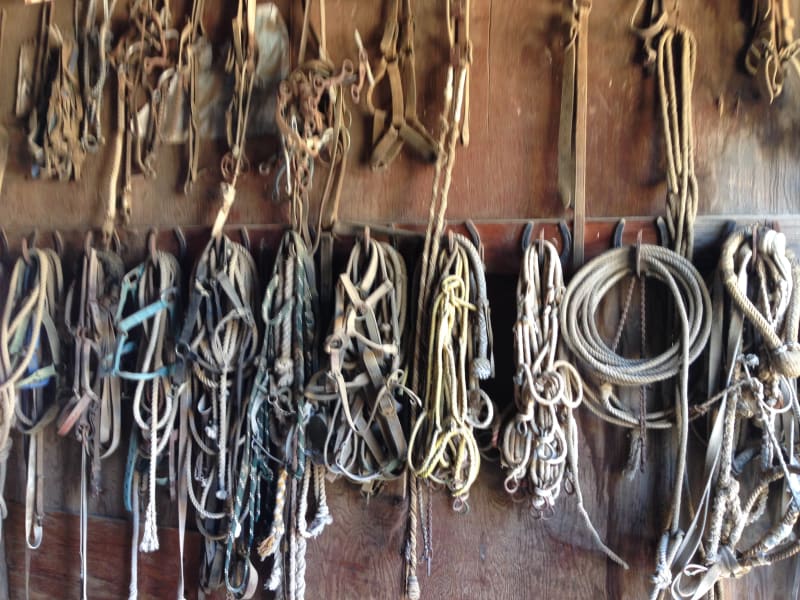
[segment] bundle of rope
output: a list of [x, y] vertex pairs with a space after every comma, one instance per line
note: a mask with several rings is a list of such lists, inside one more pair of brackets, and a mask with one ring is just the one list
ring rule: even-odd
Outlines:
[[[311, 417], [312, 405], [305, 400], [305, 386], [308, 376], [316, 367], [315, 342], [317, 299], [313, 259], [299, 232], [291, 231], [284, 235], [266, 292], [262, 309], [266, 330], [257, 379], [253, 389], [249, 434], [252, 438], [251, 478], [259, 474], [270, 482], [269, 492], [273, 508], [267, 534], [258, 545], [257, 551], [262, 561], [272, 557], [272, 565], [266, 588], [286, 597], [298, 599], [305, 597], [306, 539], [318, 536], [326, 525], [332, 522], [326, 499], [323, 464], [312, 464], [306, 438], [306, 427]], [[308, 501], [312, 483], [316, 513], [311, 525], [307, 524]], [[279, 474], [275, 480], [273, 469]]]
[[212, 591], [224, 584], [223, 567], [228, 537], [234, 524], [233, 499], [246, 437], [249, 394], [258, 350], [259, 332], [254, 314], [258, 281], [256, 265], [248, 250], [226, 236], [211, 239], [196, 264], [192, 275], [190, 301], [178, 343], [179, 353], [191, 371], [189, 408], [185, 418], [192, 442], [186, 445], [181, 477], [186, 477], [186, 491], [195, 509], [198, 528], [205, 539], [205, 550], [201, 573], [201, 588]]
[[[28, 248], [27, 240], [23, 239], [23, 256], [16, 261], [8, 283], [8, 295], [5, 299], [0, 331], [0, 519], [5, 519], [7, 511], [2, 492], [4, 488], [8, 455], [11, 447], [10, 431], [16, 420], [16, 426], [26, 437], [27, 481], [25, 491], [25, 526], [27, 547], [37, 549], [42, 541], [42, 522], [44, 515], [42, 478], [44, 474], [43, 463], [44, 440], [43, 429], [55, 419], [58, 408], [55, 396], [58, 376], [57, 369], [61, 362], [60, 341], [56, 324], [56, 313], [63, 296], [63, 279], [60, 259], [55, 250]], [[2, 532], [2, 520], [0, 520], [0, 536]]]
[[[714, 298], [721, 317], [712, 335], [710, 363], [724, 372], [718, 392], [697, 412], [701, 414], [715, 406], [706, 456], [706, 482], [693, 526], [695, 534], [680, 556], [679, 571], [672, 585], [673, 595], [684, 598], [701, 598], [718, 590], [717, 584], [721, 579], [742, 576], [756, 567], [772, 564], [800, 553], [795, 529], [800, 511], [800, 482], [798, 478], [796, 440], [800, 418], [796, 387], [798, 346], [797, 338], [800, 315], [800, 267], [781, 233], [765, 228], [735, 231], [723, 245], [718, 272], [719, 293]], [[728, 324], [726, 335], [722, 323]]]
[[313, 377], [306, 389], [306, 396], [316, 407], [316, 412], [325, 416], [326, 433], [323, 450], [324, 462], [329, 471], [361, 485], [365, 495], [375, 493], [383, 482], [397, 478], [404, 473], [408, 447], [402, 419], [408, 412], [407, 403], [419, 404], [419, 398], [406, 386], [405, 357], [403, 342], [407, 313], [407, 274], [403, 258], [390, 244], [371, 239], [367, 230], [363, 242], [354, 245], [345, 271], [338, 279], [332, 334], [327, 338], [324, 347], [329, 360], [325, 368]]
[[[177, 478], [174, 453], [180, 383], [175, 376], [177, 323], [176, 306], [180, 300], [180, 267], [175, 256], [155, 248], [155, 233], [151, 231], [149, 244], [150, 252], [147, 260], [128, 272], [122, 282], [121, 297], [115, 319], [115, 327], [118, 333], [117, 344], [113, 360], [114, 373], [129, 383], [132, 389], [134, 425], [131, 433], [124, 496], [127, 510], [133, 512], [131, 598], [137, 595], [137, 551], [152, 552], [159, 549], [156, 509], [156, 489], [159, 482], [158, 472], [159, 464], [167, 469], [167, 476], [162, 478], [169, 482], [170, 496], [175, 500]], [[140, 496], [146, 495], [144, 534], [139, 545], [139, 512]]]
[[[430, 314], [434, 286], [436, 282], [440, 245], [443, 232], [457, 144], [468, 140], [467, 108], [469, 91], [468, 78], [472, 56], [472, 48], [469, 32], [469, 1], [453, 0], [457, 7], [454, 11], [449, 0], [447, 4], [447, 28], [451, 59], [444, 92], [444, 104], [441, 116], [441, 129], [437, 145], [440, 150], [436, 160], [428, 222], [421, 260], [415, 332], [433, 331], [432, 327], [426, 329], [425, 316]], [[417, 534], [422, 490], [418, 483], [416, 471], [409, 462], [408, 490], [409, 506], [407, 536], [405, 551], [405, 596], [411, 600], [419, 600], [420, 590], [417, 575]], [[427, 386], [424, 358], [425, 352], [424, 335], [415, 335], [411, 389], [418, 392], [423, 386]], [[431, 555], [430, 517], [423, 529], [425, 540], [425, 556], [429, 566]], [[480, 364], [482, 371], [491, 370], [491, 364]], [[409, 441], [409, 457], [414, 451], [413, 444]], [[417, 416], [412, 406], [412, 423]], [[490, 334], [490, 327], [485, 327], [486, 334]], [[430, 505], [426, 515], [431, 516]]]
[[121, 258], [114, 252], [97, 250], [91, 246], [92, 238], [91, 232], [86, 239], [82, 262], [78, 275], [69, 287], [65, 304], [65, 320], [68, 333], [74, 338], [70, 363], [73, 367], [71, 396], [60, 413], [58, 434], [63, 436], [73, 432], [81, 443], [81, 532], [80, 541], [82, 597], [86, 598], [87, 573], [86, 569], [87, 551], [88, 500], [86, 486], [86, 457], [91, 457], [91, 482], [93, 494], [101, 494], [101, 461], [111, 455], [119, 445], [121, 426], [121, 389], [119, 377], [114, 374], [111, 362], [116, 346], [116, 333], [114, 321], [120, 296], [120, 285], [125, 273]]
[[655, 63], [662, 124], [664, 134], [667, 169], [667, 226], [675, 251], [691, 260], [694, 246], [694, 226], [698, 205], [698, 187], [694, 166], [694, 149], [692, 95], [696, 60], [696, 41], [692, 32], [684, 26], [672, 24], [677, 14], [677, 1], [671, 12], [663, 6], [663, 0], [653, 0], [651, 16], [642, 28], [635, 24], [647, 0], [639, 0], [634, 11], [631, 21], [632, 28], [643, 40], [647, 66]]
[[[386, 168], [397, 156], [406, 143], [423, 160], [434, 162], [439, 154], [436, 142], [419, 119], [417, 113], [417, 94], [414, 43], [414, 16], [412, 0], [388, 0], [389, 7], [384, 24], [384, 31], [380, 46], [381, 57], [373, 75], [360, 36], [356, 30], [356, 40], [359, 47], [359, 82], [365, 75], [368, 80], [366, 106], [373, 119], [370, 165], [375, 170]], [[384, 79], [388, 79], [391, 101], [389, 110], [375, 107], [375, 92]], [[353, 87], [354, 99], [358, 102], [360, 93]]]
[[282, 141], [283, 164], [275, 183], [275, 198], [285, 194], [290, 199], [290, 219], [293, 230], [301, 231], [307, 246], [313, 246], [307, 222], [316, 167], [321, 163], [328, 166], [325, 182], [319, 201], [318, 232], [330, 229], [337, 218], [339, 200], [350, 146], [349, 126], [350, 115], [345, 103], [344, 85], [355, 83], [354, 67], [350, 60], [345, 59], [338, 71], [327, 53], [326, 35], [325, 0], [319, 0], [321, 27], [318, 58], [306, 60], [306, 48], [310, 31], [310, 12], [312, 1], [308, 0], [305, 4], [303, 28], [297, 68], [280, 84], [276, 109], [276, 122]]
[[568, 484], [575, 492], [580, 513], [600, 548], [613, 560], [625, 568], [627, 564], [605, 546], [585, 510], [579, 483], [577, 424], [573, 412], [582, 402], [583, 388], [580, 376], [573, 365], [559, 358], [559, 316], [564, 288], [562, 265], [556, 249], [549, 241], [541, 240], [525, 249], [517, 290], [517, 320], [514, 326], [514, 344], [517, 369], [514, 381], [514, 395], [516, 410], [505, 424], [501, 440], [502, 463], [508, 472], [504, 484], [506, 491], [514, 497], [529, 497], [532, 513], [538, 518], [553, 514], [555, 503], [563, 487]]
[[[668, 523], [659, 545], [656, 563], [656, 594], [668, 588], [672, 580], [671, 571], [683, 534], [681, 530], [683, 490], [686, 471], [689, 424], [689, 367], [705, 348], [711, 328], [711, 304], [708, 292], [700, 275], [688, 260], [668, 249], [649, 244], [609, 251], [590, 262], [576, 274], [568, 286], [563, 299], [560, 323], [564, 341], [583, 367], [601, 382], [599, 395], [585, 388], [586, 405], [600, 417], [614, 424], [632, 428], [671, 428], [674, 421], [679, 447]], [[602, 301], [612, 288], [631, 275], [640, 278], [652, 277], [664, 284], [671, 295], [679, 327], [679, 339], [661, 354], [653, 357], [628, 358], [617, 353], [602, 337], [596, 319]], [[644, 405], [638, 417], [633, 414], [615, 397], [613, 386], [646, 386], [677, 376], [674, 412], [660, 410], [649, 413]], [[620, 331], [624, 324], [624, 317], [620, 324]], [[627, 314], [627, 305], [622, 314]]]
[[234, 201], [236, 184], [239, 176], [249, 167], [245, 152], [246, 131], [249, 119], [251, 97], [256, 76], [255, 70], [258, 59], [258, 50], [256, 36], [256, 0], [239, 0], [237, 14], [232, 23], [232, 45], [226, 61], [226, 71], [234, 73], [234, 87], [231, 101], [226, 112], [226, 129], [229, 152], [222, 158], [221, 169], [224, 180], [220, 187], [223, 203], [218, 212], [212, 230], [212, 237], [220, 235]]
[[745, 66], [748, 72], [756, 78], [762, 90], [771, 103], [781, 95], [787, 74], [790, 68], [800, 75], [800, 40], [794, 39], [794, 30], [795, 22], [791, 14], [790, 0], [752, 0], [752, 11], [753, 36], [745, 56]]
[[[102, 20], [97, 23], [97, 0], [87, 0], [84, 2], [76, 1], [74, 7], [74, 19], [76, 35], [80, 48], [80, 76], [82, 100], [84, 111], [81, 130], [81, 146], [87, 152], [96, 152], [104, 143], [102, 132], [102, 107], [104, 86], [108, 71], [108, 55], [111, 43], [111, 33], [110, 29], [111, 19], [117, 0], [102, 0]], [[131, 16], [136, 13], [136, 5], [131, 10]], [[139, 33], [146, 34], [144, 29]]]
[[85, 115], [77, 69], [77, 50], [74, 40], [64, 35], [58, 27], [49, 23], [51, 13], [48, 9], [47, 18], [42, 21], [46, 31], [42, 37], [40, 72], [36, 74], [39, 83], [28, 118], [28, 130], [27, 145], [33, 161], [31, 172], [34, 177], [47, 179], [54, 178], [64, 181], [71, 178], [80, 179], [86, 152], [81, 142], [81, 126]]

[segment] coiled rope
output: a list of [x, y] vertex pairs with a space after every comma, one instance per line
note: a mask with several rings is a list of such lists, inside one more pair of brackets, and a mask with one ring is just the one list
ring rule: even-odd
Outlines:
[[[668, 428], [672, 426], [671, 414], [663, 411], [634, 416], [614, 397], [611, 386], [644, 386], [677, 377], [674, 416], [679, 448], [668, 525], [659, 545], [656, 568], [656, 592], [667, 589], [672, 581], [670, 570], [683, 535], [680, 528], [684, 478], [686, 473], [689, 415], [689, 367], [702, 352], [709, 337], [711, 325], [711, 304], [709, 294], [700, 275], [688, 260], [668, 249], [650, 245], [641, 245], [636, 247], [615, 249], [607, 252], [590, 262], [576, 274], [568, 286], [562, 302], [561, 329], [564, 341], [581, 365], [602, 382], [601, 397], [587, 393], [587, 405], [602, 418], [612, 423], [628, 427], [639, 427], [642, 420], [645, 428]], [[658, 279], [668, 288], [678, 317], [679, 339], [661, 354], [653, 357], [627, 358], [616, 353], [601, 336], [596, 320], [602, 300], [612, 288], [631, 275]]]
[[745, 56], [745, 65], [748, 72], [755, 77], [770, 103], [781, 95], [787, 74], [792, 68], [796, 75], [800, 75], [800, 40], [794, 39], [794, 30], [795, 22], [791, 14], [790, 0], [753, 0], [753, 37]]

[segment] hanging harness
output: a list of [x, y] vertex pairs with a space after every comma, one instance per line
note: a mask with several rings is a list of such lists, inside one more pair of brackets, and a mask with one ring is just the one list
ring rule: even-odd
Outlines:
[[186, 420], [193, 442], [186, 445], [186, 455], [183, 461], [188, 496], [195, 508], [198, 528], [205, 539], [205, 550], [200, 579], [203, 590], [213, 590], [223, 585], [226, 542], [232, 527], [232, 503], [246, 434], [249, 390], [252, 382], [259, 337], [254, 311], [258, 281], [255, 263], [245, 247], [224, 236], [211, 239], [196, 264], [192, 278], [189, 304], [177, 348], [192, 376], [190, 405]]
[[[393, 0], [389, 0], [389, 7], [380, 46], [381, 58], [373, 75], [358, 35], [357, 40], [360, 52], [359, 71], [369, 72], [366, 100], [367, 109], [373, 117], [371, 167], [376, 170], [386, 168], [397, 156], [406, 142], [419, 157], [428, 162], [433, 162], [437, 159], [438, 149], [436, 142], [418, 118], [414, 42], [414, 16], [411, 0]], [[392, 103], [389, 110], [375, 107], [375, 91], [382, 81], [388, 78]], [[353, 87], [356, 103], [359, 95]]]
[[73, 432], [81, 443], [81, 531], [80, 542], [82, 597], [86, 599], [87, 581], [87, 534], [88, 522], [87, 471], [86, 458], [90, 456], [92, 493], [97, 496], [102, 492], [101, 461], [111, 455], [119, 445], [121, 426], [121, 399], [120, 380], [113, 372], [111, 360], [117, 345], [114, 320], [120, 296], [120, 285], [125, 272], [122, 261], [116, 253], [97, 250], [91, 246], [91, 233], [86, 240], [81, 267], [66, 296], [65, 311], [66, 328], [73, 339], [71, 362], [73, 366], [72, 381], [72, 395], [62, 410], [58, 422], [58, 433], [63, 436]]
[[789, 0], [753, 0], [752, 22], [754, 27], [752, 40], [745, 56], [745, 67], [750, 74], [756, 78], [762, 90], [771, 103], [781, 95], [787, 74], [792, 68], [796, 74], [800, 75], [800, 40], [794, 39], [794, 28], [795, 22], [792, 16]]
[[[132, 554], [131, 596], [135, 598], [137, 589], [136, 564], [138, 552], [153, 552], [159, 549], [156, 510], [156, 491], [158, 483], [168, 483], [171, 499], [176, 499], [175, 442], [181, 383], [175, 376], [175, 341], [178, 331], [176, 309], [180, 299], [181, 276], [177, 258], [155, 248], [154, 231], [150, 235], [150, 254], [147, 260], [127, 273], [122, 282], [120, 301], [115, 318], [115, 326], [118, 336], [113, 361], [114, 373], [128, 383], [132, 393], [132, 409], [135, 425], [131, 431], [124, 497], [126, 508], [135, 516]], [[140, 496], [146, 497], [144, 536], [138, 545]], [[159, 480], [158, 466], [167, 467], [167, 476]]]
[[382, 482], [397, 478], [404, 473], [408, 448], [407, 437], [401, 419], [409, 410], [404, 406], [409, 402], [419, 405], [419, 398], [406, 386], [405, 357], [403, 342], [407, 313], [407, 274], [403, 258], [391, 245], [371, 239], [366, 233], [363, 244], [356, 243], [351, 252], [346, 271], [340, 275], [337, 285], [333, 329], [324, 346], [329, 361], [326, 369], [317, 373], [307, 386], [306, 397], [326, 415], [326, 433], [323, 452], [325, 465], [330, 472], [344, 475], [349, 480], [362, 486], [362, 491], [368, 495], [377, 491]]
[[698, 416], [715, 407], [716, 411], [709, 423], [711, 432], [706, 455], [705, 484], [690, 531], [679, 555], [671, 590], [676, 597], [697, 599], [718, 591], [721, 579], [740, 577], [755, 568], [790, 558], [800, 552], [800, 545], [793, 534], [800, 510], [800, 481], [797, 474], [796, 440], [800, 416], [796, 387], [797, 367], [797, 333], [800, 320], [800, 268], [783, 235], [767, 228], [736, 231], [724, 242], [718, 272], [715, 306], [727, 325], [727, 336], [723, 334], [722, 319], [713, 332], [709, 359], [712, 368], [722, 364], [723, 377], [711, 376], [712, 391], [720, 390], [696, 410]]
[[2, 494], [5, 485], [6, 465], [11, 446], [10, 429], [14, 423], [25, 436], [27, 475], [25, 491], [25, 520], [26, 542], [29, 549], [38, 549], [42, 540], [42, 523], [44, 515], [42, 478], [44, 474], [44, 445], [43, 430], [56, 416], [58, 409], [56, 397], [58, 378], [57, 367], [61, 362], [60, 341], [56, 325], [56, 312], [63, 295], [63, 278], [59, 256], [54, 251], [47, 249], [28, 248], [27, 240], [23, 239], [23, 257], [18, 259], [12, 271], [0, 326], [0, 408], [2, 415], [0, 430], [0, 518], [5, 519], [7, 510]]

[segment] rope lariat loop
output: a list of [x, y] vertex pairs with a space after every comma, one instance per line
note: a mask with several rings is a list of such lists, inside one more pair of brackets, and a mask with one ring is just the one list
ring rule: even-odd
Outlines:
[[[668, 249], [658, 246], [643, 244], [635, 247], [612, 250], [593, 260], [577, 273], [568, 286], [563, 299], [560, 323], [564, 341], [583, 369], [591, 373], [591, 379], [601, 381], [600, 393], [585, 388], [585, 404], [593, 412], [608, 422], [629, 428], [652, 429], [675, 428], [679, 446], [669, 520], [657, 554], [656, 595], [671, 585], [673, 569], [684, 534], [681, 529], [684, 475], [686, 471], [689, 424], [689, 367], [702, 353], [709, 338], [711, 327], [711, 300], [702, 277], [687, 259]], [[596, 318], [600, 313], [601, 303], [608, 292], [627, 277], [637, 277], [656, 278], [666, 286], [671, 296], [678, 323], [679, 338], [662, 353], [654, 357], [628, 358], [617, 353], [603, 338], [598, 328]], [[648, 412], [645, 404], [639, 416], [632, 414], [613, 393], [613, 386], [640, 387], [673, 378], [677, 378], [674, 412], [661, 410]]]

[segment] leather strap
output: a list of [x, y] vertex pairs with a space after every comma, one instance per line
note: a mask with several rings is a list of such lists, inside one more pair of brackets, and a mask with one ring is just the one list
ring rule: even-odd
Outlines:
[[571, 0], [569, 39], [565, 49], [559, 132], [558, 181], [559, 192], [565, 208], [573, 207], [573, 270], [581, 267], [584, 261], [586, 206], [585, 194], [586, 176], [587, 105], [588, 87], [588, 19], [592, 4], [591, 0]]

